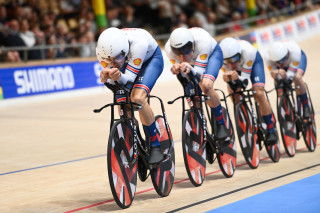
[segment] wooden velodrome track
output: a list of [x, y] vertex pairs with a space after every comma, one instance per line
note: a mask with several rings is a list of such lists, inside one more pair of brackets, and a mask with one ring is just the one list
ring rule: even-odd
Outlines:
[[[64, 96], [58, 99], [48, 98], [44, 95], [35, 101], [25, 99], [11, 101], [7, 104], [0, 105], [0, 139], [1, 143], [0, 154], [0, 212], [82, 212], [119, 211], [120, 209], [113, 200], [107, 177], [107, 160], [106, 155], [107, 139], [109, 131], [109, 117], [110, 111], [106, 110], [99, 114], [94, 114], [91, 110], [112, 101], [112, 94], [102, 87], [98, 92], [74, 96]], [[176, 157], [176, 164], [175, 183], [170, 195], [164, 198], [159, 197], [153, 188], [150, 177], [144, 184], [138, 180], [136, 196], [131, 207], [125, 212], [166, 212], [180, 209], [186, 212], [204, 212], [301, 179], [320, 173], [320, 146], [311, 154], [306, 148], [302, 138], [298, 143], [298, 150], [295, 157], [291, 158], [284, 153], [278, 163], [272, 163], [268, 157], [265, 148], [261, 152], [261, 162], [258, 169], [252, 170], [246, 165], [238, 143], [237, 168], [233, 177], [228, 179], [220, 172], [217, 161], [212, 165], [207, 164], [207, 174], [203, 186], [195, 188], [188, 179], [183, 160], [181, 145], [181, 103], [172, 105], [164, 104], [175, 143]], [[320, 106], [319, 61], [320, 37], [318, 36], [299, 43], [308, 56], [308, 68], [304, 79], [308, 83], [316, 113], [316, 121], [318, 129], [320, 128]], [[166, 102], [182, 94], [182, 89], [176, 80], [165, 83], [161, 82], [156, 85], [151, 94], [160, 96]], [[266, 72], [266, 90], [272, 89], [273, 85], [270, 75]], [[214, 87], [226, 89], [226, 87], [220, 75]], [[273, 110], [275, 111], [275, 92], [270, 95]], [[156, 103], [153, 108], [156, 113], [161, 111]], [[281, 142], [282, 154], [284, 149]], [[267, 204], [261, 208], [267, 208]]]

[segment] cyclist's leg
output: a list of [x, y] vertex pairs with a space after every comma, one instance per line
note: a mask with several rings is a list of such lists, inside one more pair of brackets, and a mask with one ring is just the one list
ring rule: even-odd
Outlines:
[[274, 128], [274, 123], [273, 119], [271, 106], [269, 102], [266, 97], [264, 90], [265, 82], [265, 76], [264, 69], [263, 60], [259, 52], [258, 51], [256, 57], [252, 70], [251, 79], [253, 87], [253, 89], [255, 92], [254, 96], [255, 100], [259, 103], [260, 111], [262, 117], [266, 123], [267, 125], [268, 134], [266, 138], [266, 142], [271, 144], [272, 143], [276, 143], [277, 139], [276, 134]]
[[308, 95], [307, 97], [305, 82], [303, 81], [303, 77], [306, 71], [307, 63], [307, 59], [305, 54], [302, 50], [301, 52], [301, 59], [298, 66], [297, 71], [293, 79], [293, 81], [296, 87], [296, 92], [298, 96], [299, 100], [297, 101], [301, 101], [303, 105], [303, 113], [306, 118], [310, 117], [310, 111], [308, 101]]
[[143, 125], [144, 129], [150, 140], [151, 150], [151, 156], [149, 162], [151, 164], [157, 163], [161, 161], [163, 157], [163, 154], [160, 148], [160, 144], [157, 136], [155, 123], [154, 114], [148, 102], [148, 97], [151, 91], [157, 80], [162, 72], [164, 64], [163, 63], [163, 59], [161, 51], [159, 47], [158, 47], [151, 59], [150, 59], [143, 64], [141, 69], [135, 81], [131, 95], [133, 101], [139, 104], [143, 107], [139, 112], [140, 118]]
[[214, 86], [214, 82], [218, 75], [219, 71], [222, 67], [223, 59], [222, 51], [218, 43], [213, 52], [210, 56], [208, 60], [208, 63], [207, 68], [203, 75], [203, 77], [200, 83], [200, 86], [205, 95], [206, 95], [211, 98], [207, 101], [207, 103], [211, 109], [213, 114], [215, 115], [215, 119], [217, 124], [217, 131], [216, 138], [219, 140], [223, 140], [228, 137], [228, 132], [225, 126], [224, 118], [223, 117], [219, 94], [215, 91]]

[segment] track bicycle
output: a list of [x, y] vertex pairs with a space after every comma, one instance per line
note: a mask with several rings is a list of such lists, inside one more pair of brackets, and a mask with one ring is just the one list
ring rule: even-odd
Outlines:
[[[299, 87], [294, 87], [290, 81], [286, 79], [282, 79], [278, 78], [275, 82], [277, 86], [277, 103], [278, 119], [281, 131], [282, 139], [287, 155], [291, 157], [295, 156], [296, 150], [297, 141], [303, 136], [306, 145], [309, 151], [312, 152], [315, 150], [317, 141], [316, 137], [317, 135], [315, 119], [315, 114], [309, 90], [306, 83], [306, 87], [311, 115], [309, 119], [304, 119], [303, 112], [303, 105], [297, 96], [296, 91]], [[297, 106], [294, 104], [297, 103]]]
[[[250, 168], [254, 169], [258, 167], [260, 162], [260, 152], [263, 147], [262, 141], [265, 142], [267, 133], [267, 126], [261, 115], [260, 111], [260, 107], [257, 101], [253, 104], [252, 98], [254, 97], [255, 91], [251, 89], [246, 90], [239, 79], [234, 81], [234, 85], [239, 85], [234, 88], [235, 92], [227, 95], [232, 97], [234, 105], [234, 114], [236, 123], [236, 127], [238, 138], [243, 155], [246, 161]], [[270, 158], [273, 162], [278, 162], [280, 158], [280, 149], [279, 136], [278, 138], [278, 142], [273, 145], [264, 144], [266, 148], [268, 154]], [[275, 117], [272, 112], [273, 121], [276, 134], [278, 135]], [[269, 92], [265, 91], [266, 97], [269, 102], [268, 94]], [[236, 103], [236, 95], [238, 98], [240, 102]], [[241, 89], [238, 92], [237, 89]], [[232, 83], [230, 81], [229, 85]]]
[[[222, 109], [226, 127], [230, 132], [230, 136], [224, 141], [217, 141], [215, 134], [216, 124], [214, 115], [209, 112], [207, 104], [204, 102], [210, 98], [202, 94], [199, 86], [200, 78], [191, 72], [187, 74], [187, 78], [181, 76], [181, 73], [177, 76], [179, 80], [184, 88], [184, 95], [178, 97], [172, 101], [169, 101], [168, 104], [172, 104], [179, 99], [182, 99], [182, 147], [185, 166], [188, 176], [192, 184], [197, 187], [201, 185], [204, 181], [206, 168], [206, 160], [211, 165], [217, 158], [221, 170], [225, 177], [232, 177], [235, 171], [236, 165], [236, 147], [234, 131], [230, 118], [227, 105], [226, 98], [222, 90], [216, 89], [222, 93], [224, 98], [220, 100], [226, 104]], [[192, 82], [194, 90], [190, 95], [186, 95], [186, 85]], [[186, 109], [184, 99], [190, 100], [190, 109]], [[209, 130], [207, 123], [207, 117], [211, 126], [211, 133]]]
[[[149, 165], [148, 161], [150, 157], [150, 144], [149, 140], [144, 140], [141, 135], [137, 121], [134, 116], [134, 112], [142, 108], [142, 106], [131, 101], [129, 97], [130, 89], [116, 82], [116, 86], [105, 82], [105, 85], [113, 91], [114, 95], [113, 102], [93, 111], [97, 114], [107, 107], [111, 107], [110, 135], [108, 140], [107, 159], [108, 172], [109, 182], [113, 196], [118, 206], [122, 208], [128, 208], [131, 204], [135, 195], [137, 184], [137, 175], [142, 182], [146, 181], [149, 175], [151, 174], [152, 183], [159, 196], [163, 197], [168, 196], [172, 188], [175, 174], [175, 162], [174, 145], [171, 132], [167, 120], [162, 100], [159, 97], [150, 95], [148, 100], [150, 104], [150, 99], [157, 99], [160, 103], [162, 111], [162, 115], [155, 116], [157, 132], [157, 136], [159, 140], [161, 148], [164, 154], [163, 160], [158, 165]], [[125, 101], [117, 104], [116, 95], [117, 91], [126, 95]], [[119, 106], [120, 112], [119, 118], [115, 119], [114, 106]]]

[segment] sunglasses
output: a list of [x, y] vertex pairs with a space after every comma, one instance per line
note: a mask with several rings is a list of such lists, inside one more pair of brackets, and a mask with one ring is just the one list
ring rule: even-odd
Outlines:
[[231, 58], [225, 59], [224, 60], [224, 65], [231, 64], [238, 62], [240, 59], [240, 57], [237, 53], [237, 55]]

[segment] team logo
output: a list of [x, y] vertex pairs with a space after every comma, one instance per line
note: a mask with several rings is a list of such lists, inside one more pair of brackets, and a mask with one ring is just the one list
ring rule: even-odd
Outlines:
[[269, 43], [270, 41], [270, 36], [268, 31], [264, 31], [259, 34], [260, 38], [263, 43]]
[[137, 66], [139, 66], [141, 64], [141, 60], [142, 59], [138, 58], [134, 60], [133, 59], [133, 63]]
[[101, 61], [101, 64], [104, 68], [108, 66], [108, 63], [107, 63], [103, 61]]
[[302, 20], [298, 20], [296, 23], [297, 27], [299, 31], [305, 31], [306, 26], [305, 21], [301, 19]]
[[207, 54], [204, 54], [200, 56], [201, 61], [202, 60], [205, 60], [207, 58]]
[[286, 24], [284, 28], [286, 36], [287, 35], [292, 35], [293, 33], [293, 26], [290, 24]]
[[173, 64], [175, 64], [175, 60], [174, 59], [170, 59], [170, 62]]
[[274, 39], [277, 40], [281, 39], [282, 33], [281, 29], [280, 28], [276, 28], [272, 30], [272, 34]]
[[252, 60], [251, 60], [247, 62], [247, 66], [250, 67], [252, 66]]
[[316, 26], [317, 19], [316, 18], [313, 14], [312, 16], [308, 17], [308, 23], [310, 27], [312, 27]]
[[295, 66], [298, 66], [300, 64], [298, 63], [300, 62], [297, 61], [293, 62], [294, 67]]
[[226, 69], [222, 67], [221, 70], [224, 72], [226, 72]]
[[268, 70], [271, 71], [272, 67], [273, 66], [268, 66]]

